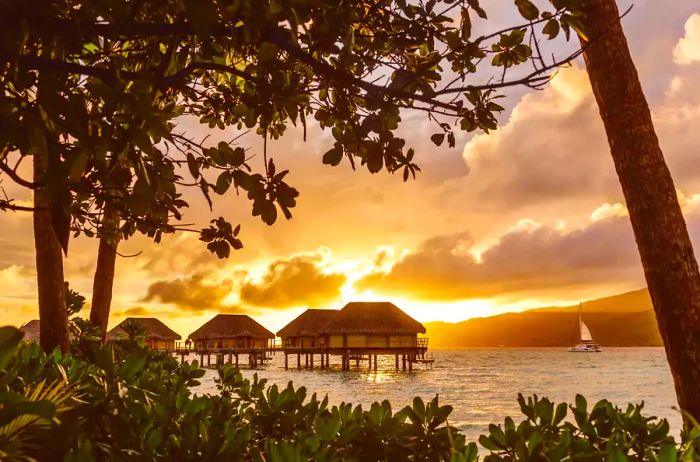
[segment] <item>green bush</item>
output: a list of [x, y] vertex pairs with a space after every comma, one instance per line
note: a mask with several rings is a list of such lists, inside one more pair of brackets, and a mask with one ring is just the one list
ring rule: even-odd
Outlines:
[[480, 437], [481, 450], [447, 423], [452, 407], [440, 405], [437, 397], [427, 403], [416, 397], [412, 404], [394, 413], [389, 402], [375, 403], [367, 409], [349, 404], [330, 406], [327, 397], [307, 396], [306, 388], [268, 386], [264, 379], [245, 380], [230, 364], [218, 369], [217, 395], [195, 395], [191, 390], [205, 373], [196, 362], [179, 364], [178, 360], [146, 349], [133, 338], [105, 345], [77, 337], [72, 355], [44, 354], [35, 343], [23, 344], [19, 330], [5, 326], [0, 329], [0, 461], [62, 460], [67, 461], [336, 461], [390, 461], [401, 460], [469, 462], [477, 460], [606, 461], [644, 460], [653, 461], [698, 460], [700, 429], [685, 432], [679, 445], [669, 434], [668, 422], [642, 416], [642, 405], [630, 405], [624, 412], [603, 399], [589, 409], [584, 398], [578, 396], [574, 405], [555, 404], [546, 399], [518, 397], [525, 420], [517, 424], [507, 417], [503, 425], [490, 425], [489, 434]]

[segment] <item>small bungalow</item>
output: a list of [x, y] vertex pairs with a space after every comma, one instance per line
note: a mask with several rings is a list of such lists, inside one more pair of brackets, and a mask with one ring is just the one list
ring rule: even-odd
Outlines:
[[320, 337], [320, 332], [339, 312], [338, 310], [322, 309], [308, 309], [292, 321], [279, 331], [277, 332], [277, 336], [281, 338], [284, 348], [313, 348], [325, 346], [324, 337]]
[[20, 329], [24, 334], [23, 340], [27, 342], [39, 342], [40, 338], [40, 320], [31, 320], [20, 327]]
[[174, 350], [176, 341], [181, 339], [181, 336], [175, 332], [158, 319], [154, 318], [145, 318], [129, 317], [107, 332], [106, 336], [108, 340], [114, 340], [128, 338], [128, 333], [129, 325], [135, 326], [141, 331], [141, 335], [145, 338], [145, 342], [147, 347], [154, 350]]
[[331, 349], [362, 349], [381, 350], [408, 349], [420, 347], [417, 335], [426, 333], [425, 327], [420, 323], [409, 316], [395, 305], [389, 302], [351, 302], [339, 311], [320, 332], [324, 339], [325, 344]]
[[194, 342], [194, 349], [265, 349], [271, 347], [274, 340], [275, 335], [247, 315], [219, 314], [190, 334], [189, 338]]

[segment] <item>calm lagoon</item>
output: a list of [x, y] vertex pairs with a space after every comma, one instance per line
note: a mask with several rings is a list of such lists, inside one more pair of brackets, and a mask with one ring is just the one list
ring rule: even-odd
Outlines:
[[[607, 348], [603, 353], [568, 353], [565, 348], [545, 348], [541, 349], [503, 349], [433, 350], [434, 366], [427, 369], [420, 365], [411, 373], [394, 371], [394, 357], [380, 358], [378, 373], [367, 371], [367, 363], [349, 371], [340, 372], [339, 358], [330, 358], [336, 370], [283, 370], [284, 356], [278, 353], [272, 362], [256, 370], [243, 370], [243, 375], [249, 378], [255, 373], [283, 387], [290, 381], [320, 395], [328, 394], [331, 403], [350, 402], [365, 406], [388, 398], [396, 410], [411, 402], [415, 395], [428, 400], [437, 394], [442, 404], [451, 404], [454, 408], [449, 420], [451, 424], [459, 428], [473, 441], [485, 432], [489, 423], [502, 423], [505, 416], [518, 417], [520, 413], [516, 398], [518, 393], [546, 396], [554, 400], [572, 402], [577, 392], [583, 394], [590, 402], [605, 397], [621, 407], [630, 402], [645, 401], [646, 414], [667, 418], [675, 435], [679, 434], [681, 424], [680, 414], [674, 409], [676, 403], [671, 374], [662, 348]], [[217, 371], [209, 369], [197, 391], [216, 392], [214, 380]], [[296, 362], [290, 355], [290, 366]]]

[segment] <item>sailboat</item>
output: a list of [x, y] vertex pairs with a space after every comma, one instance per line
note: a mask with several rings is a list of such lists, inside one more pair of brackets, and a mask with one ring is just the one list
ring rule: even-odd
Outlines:
[[582, 319], [582, 303], [579, 306], [578, 327], [573, 331], [575, 336], [577, 331], [580, 332], [580, 336], [578, 344], [569, 348], [568, 352], [601, 352], [602, 348], [601, 345], [594, 341], [590, 332], [590, 331]]

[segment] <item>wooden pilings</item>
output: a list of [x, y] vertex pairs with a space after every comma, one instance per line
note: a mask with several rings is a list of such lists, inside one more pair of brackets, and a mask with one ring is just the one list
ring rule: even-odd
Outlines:
[[[376, 373], [379, 369], [379, 355], [390, 356], [384, 364], [384, 368], [391, 369], [391, 356], [394, 356], [394, 370], [413, 371], [414, 363], [430, 363], [432, 359], [426, 360], [424, 352], [404, 349], [386, 350], [339, 348], [332, 352], [341, 359], [340, 370], [345, 371], [354, 370], [364, 365], [365, 360], [368, 365], [367, 371]], [[247, 367], [254, 369], [272, 359], [270, 355], [270, 350], [258, 349], [213, 349], [211, 350], [191, 350], [185, 353], [177, 350], [170, 353], [176, 356], [180, 356], [181, 361], [185, 361], [185, 357], [194, 354], [202, 367], [219, 367], [225, 364], [235, 364], [235, 367], [239, 367], [240, 355], [247, 355]], [[325, 370], [330, 369], [330, 352], [325, 348], [307, 348], [294, 350], [296, 349], [279, 349], [280, 353], [284, 355], [284, 368], [295, 367], [301, 370], [303, 368], [310, 370], [318, 369]], [[290, 363], [290, 356], [296, 356], [296, 365]]]
[[[314, 365], [315, 353], [304, 353], [304, 366], [313, 370]], [[322, 370], [327, 367], [327, 357], [323, 352], [320, 356], [321, 362], [320, 366]], [[302, 366], [302, 353], [296, 353], [296, 366], [299, 370]], [[287, 369], [289, 368], [289, 356], [294, 353], [289, 353], [285, 351], [284, 353], [285, 357], [284, 368]], [[325, 361], [323, 360], [325, 355]]]

